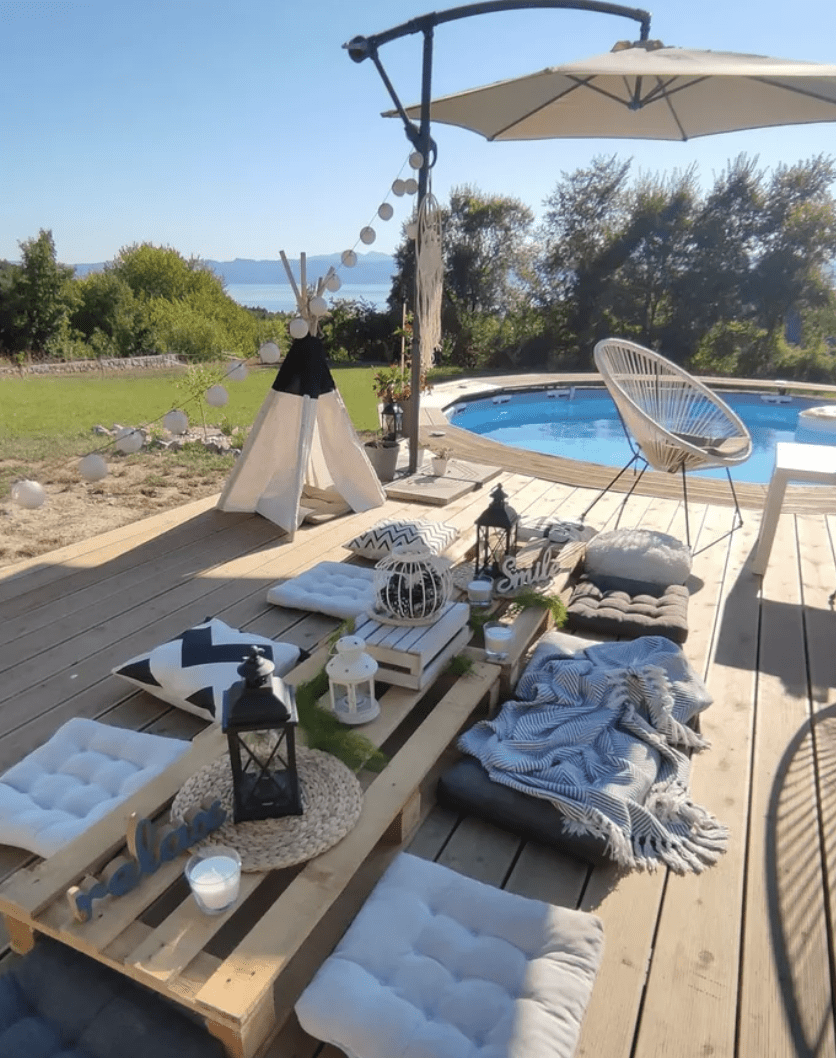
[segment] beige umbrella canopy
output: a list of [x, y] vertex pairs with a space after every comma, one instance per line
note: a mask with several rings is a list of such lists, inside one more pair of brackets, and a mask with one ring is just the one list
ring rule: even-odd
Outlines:
[[[836, 66], [734, 53], [666, 47], [656, 40], [617, 44], [611, 52], [549, 68], [533, 74], [468, 90], [431, 101], [430, 120], [474, 130], [490, 140], [525, 140], [559, 138], [627, 138], [685, 140], [704, 135], [771, 126], [836, 121]], [[420, 105], [404, 108], [408, 117], [420, 116]]]

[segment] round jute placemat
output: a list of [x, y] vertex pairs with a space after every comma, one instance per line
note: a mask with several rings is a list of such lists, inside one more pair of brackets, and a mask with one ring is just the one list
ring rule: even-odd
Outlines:
[[201, 844], [219, 844], [234, 847], [241, 856], [242, 870], [251, 872], [283, 868], [308, 860], [333, 846], [354, 827], [362, 809], [362, 790], [356, 777], [347, 766], [331, 754], [298, 746], [296, 754], [303, 811], [302, 815], [260, 821], [232, 822], [232, 775], [228, 757], [223, 757], [202, 768], [189, 778], [172, 803], [171, 816], [181, 819], [188, 809], [199, 804], [206, 795], [218, 798], [228, 813], [228, 820]]

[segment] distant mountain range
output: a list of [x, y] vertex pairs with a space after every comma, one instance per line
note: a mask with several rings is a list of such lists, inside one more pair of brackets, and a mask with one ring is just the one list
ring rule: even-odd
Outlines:
[[[388, 284], [397, 270], [393, 256], [377, 252], [370, 252], [363, 254], [357, 253], [357, 265], [351, 269], [341, 265], [341, 253], [306, 257], [307, 280], [309, 284], [324, 276], [332, 265], [337, 269], [343, 282], [355, 285]], [[289, 285], [281, 259], [258, 260], [237, 258], [231, 261], [205, 260], [205, 264], [229, 284], [272, 284]], [[74, 265], [76, 276], [82, 276], [105, 269], [104, 263]], [[300, 276], [299, 259], [288, 258], [297, 283]]]

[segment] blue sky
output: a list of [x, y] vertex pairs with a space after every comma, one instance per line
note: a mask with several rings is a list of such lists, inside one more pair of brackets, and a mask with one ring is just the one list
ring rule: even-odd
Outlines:
[[[75, 263], [111, 260], [126, 244], [148, 241], [207, 259], [268, 258], [333, 252], [352, 247], [392, 252], [413, 200], [391, 195], [392, 180], [412, 175], [406, 161], [410, 148], [399, 122], [379, 116], [391, 103], [372, 62], [352, 63], [342, 45], [354, 35], [378, 33], [427, 12], [458, 5], [421, 0], [0, 0], [0, 68], [6, 92], [0, 115], [0, 258], [19, 260], [19, 242], [51, 228], [60, 261]], [[633, 172], [681, 170], [695, 161], [706, 186], [740, 152], [758, 156], [764, 168], [836, 152], [836, 123], [736, 133], [680, 143], [568, 140], [528, 143], [489, 143], [472, 133], [439, 124], [432, 128], [440, 152], [433, 176], [433, 193], [443, 202], [453, 186], [469, 184], [487, 193], [514, 194], [538, 213], [560, 176], [602, 154], [633, 158]], [[433, 94], [444, 94], [606, 51], [618, 40], [637, 38], [639, 26], [629, 19], [584, 11], [543, 10], [482, 15], [436, 28]], [[832, 0], [659, 0], [651, 10], [651, 36], [669, 45], [756, 53], [801, 60], [833, 62], [836, 21]], [[404, 104], [419, 101], [422, 37], [414, 35], [381, 47], [380, 56]], [[372, 246], [358, 244], [359, 231], [371, 221], [378, 237]], [[395, 208], [390, 222], [377, 220], [377, 207], [387, 199]]]

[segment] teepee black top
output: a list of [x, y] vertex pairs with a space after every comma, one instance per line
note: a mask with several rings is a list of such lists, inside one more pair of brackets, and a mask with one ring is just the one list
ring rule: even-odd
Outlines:
[[276, 391], [315, 399], [336, 389], [336, 385], [328, 367], [323, 342], [317, 337], [308, 335], [303, 338], [294, 340], [280, 367], [272, 387]]

